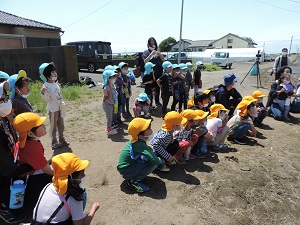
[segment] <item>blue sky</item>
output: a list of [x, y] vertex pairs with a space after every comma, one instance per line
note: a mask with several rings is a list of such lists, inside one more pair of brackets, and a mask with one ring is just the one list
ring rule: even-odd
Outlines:
[[[56, 0], [47, 1], [33, 0], [28, 1], [20, 0], [0, 0], [0, 10], [26, 18], [60, 27], [65, 31], [62, 37], [62, 44], [72, 41], [94, 40], [111, 41], [113, 52], [132, 52], [145, 50], [148, 37], [154, 36], [159, 43], [168, 37], [173, 37], [179, 41], [181, 9], [182, 0], [88, 0], [84, 1]], [[229, 33], [233, 33], [242, 37], [250, 37], [261, 47], [265, 46], [265, 53], [279, 53], [283, 47], [289, 48], [292, 35], [293, 37], [292, 52], [296, 52], [300, 47], [300, 0], [212, 0], [208, 1], [198, 0], [184, 0], [182, 38], [194, 40], [212, 40], [217, 39]]]

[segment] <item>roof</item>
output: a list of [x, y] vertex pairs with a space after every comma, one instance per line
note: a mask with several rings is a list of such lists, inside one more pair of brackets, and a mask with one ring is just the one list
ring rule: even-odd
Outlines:
[[192, 41], [190, 45], [189, 44], [188, 48], [199, 47], [207, 47], [211, 45], [211, 43], [215, 40], [199, 40], [195, 41]]
[[13, 26], [27, 27], [40, 29], [53, 30], [57, 31], [62, 32], [61, 28], [47, 24], [43, 23], [37, 21], [24, 18], [11, 14], [6, 12], [0, 11], [0, 24], [6, 25]]
[[231, 35], [235, 37], [243, 40], [249, 43], [249, 44], [256, 45], [257, 45], [257, 44], [251, 41], [246, 40], [246, 39], [234, 34], [230, 33], [228, 33], [228, 34], [218, 39], [213, 41], [212, 43], [214, 43], [220, 40], [229, 35]]

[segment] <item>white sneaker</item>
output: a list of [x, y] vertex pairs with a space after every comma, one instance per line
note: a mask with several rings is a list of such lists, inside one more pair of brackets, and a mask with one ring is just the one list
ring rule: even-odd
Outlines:
[[108, 136], [115, 135], [118, 133], [116, 130], [113, 129], [107, 133]]

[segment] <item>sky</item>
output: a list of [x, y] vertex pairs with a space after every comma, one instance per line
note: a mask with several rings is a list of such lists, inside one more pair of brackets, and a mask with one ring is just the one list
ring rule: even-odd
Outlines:
[[183, 8], [182, 39], [199, 40], [216, 40], [230, 33], [243, 37], [250, 37], [259, 45], [255, 47], [264, 47], [266, 53], [279, 53], [283, 47], [290, 48], [292, 38], [291, 52], [300, 52], [300, 0], [211, 0], [207, 1], [201, 0], [88, 0], [53, 0], [49, 1], [33, 0], [26, 1], [22, 0], [0, 0], [0, 10], [29, 19], [59, 27], [66, 32], [61, 36], [62, 44], [72, 41], [83, 41], [94, 40], [111, 42], [113, 53], [118, 53], [144, 51], [147, 47], [147, 39], [153, 36], [159, 43], [168, 37], [172, 37], [179, 41], [180, 37], [180, 26], [182, 1], [184, 1]]

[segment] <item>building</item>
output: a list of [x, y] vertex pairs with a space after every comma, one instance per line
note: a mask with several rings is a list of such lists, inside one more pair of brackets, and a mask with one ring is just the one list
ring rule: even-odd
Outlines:
[[[207, 49], [222, 48], [254, 48], [257, 44], [252, 41], [246, 39], [234, 34], [230, 33], [216, 40], [200, 40], [194, 41], [187, 39], [182, 39], [181, 50], [182, 51], [199, 52], [203, 52]], [[179, 50], [179, 42], [177, 42], [171, 46], [171, 51], [178, 52]]]
[[32, 20], [20, 17], [6, 12], [0, 11], [0, 49], [10, 49], [27, 48], [34, 47], [57, 46], [61, 46], [61, 35], [64, 33], [61, 28], [47, 24]]

